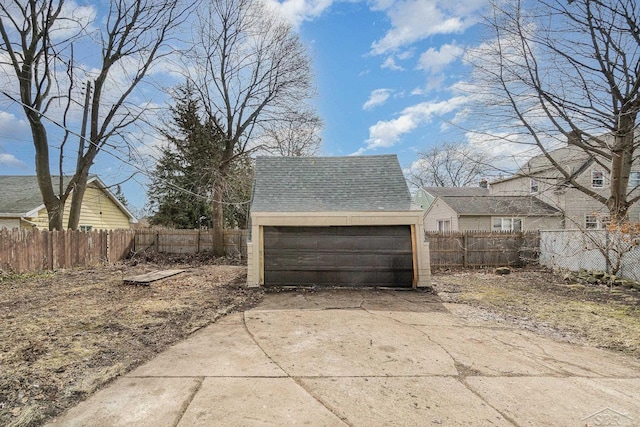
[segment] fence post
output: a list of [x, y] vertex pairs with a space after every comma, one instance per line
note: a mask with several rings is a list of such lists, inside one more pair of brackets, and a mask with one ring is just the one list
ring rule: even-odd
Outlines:
[[196, 240], [196, 254], [199, 254], [200, 252], [200, 239], [201, 231], [199, 228], [197, 233]]
[[468, 241], [468, 236], [467, 232], [464, 232], [463, 237], [463, 250], [462, 254], [463, 260], [463, 267], [466, 268], [468, 267], [468, 255], [467, 251]]
[[605, 264], [606, 265], [605, 269], [607, 274], [609, 274], [611, 269], [610, 252], [610, 241], [609, 228], [605, 229]]

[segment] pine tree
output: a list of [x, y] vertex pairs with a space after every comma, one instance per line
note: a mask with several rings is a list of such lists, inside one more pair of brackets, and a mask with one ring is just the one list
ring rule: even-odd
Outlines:
[[[201, 116], [201, 107], [190, 86], [182, 86], [176, 89], [175, 98], [176, 104], [170, 108], [172, 123], [161, 130], [167, 141], [155, 169], [154, 177], [150, 185], [149, 193], [150, 207], [154, 213], [149, 220], [151, 224], [185, 229], [196, 228], [208, 228], [212, 226], [212, 197], [213, 185], [216, 180], [224, 148], [224, 136], [220, 131], [220, 126], [215, 123], [216, 118], [205, 114]], [[225, 222], [228, 227], [246, 227], [246, 205], [244, 197], [249, 197], [246, 190], [251, 184], [252, 171], [250, 160], [239, 158], [229, 169], [224, 201], [225, 207]]]

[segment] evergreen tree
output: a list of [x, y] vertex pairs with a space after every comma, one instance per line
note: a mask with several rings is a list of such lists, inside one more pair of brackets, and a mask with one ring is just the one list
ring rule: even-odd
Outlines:
[[[201, 115], [201, 106], [194, 95], [193, 88], [187, 85], [178, 87], [174, 97], [176, 104], [170, 108], [172, 122], [161, 131], [167, 141], [156, 167], [149, 191], [150, 208], [154, 213], [149, 220], [151, 224], [185, 229], [196, 228], [208, 228], [212, 226], [212, 194], [224, 148], [224, 135], [220, 131], [220, 125], [215, 123], [216, 118], [209, 115]], [[227, 227], [246, 227], [246, 203], [242, 203], [248, 200], [252, 175], [252, 168], [249, 159], [239, 158], [231, 167], [223, 202], [225, 206], [225, 222]]]

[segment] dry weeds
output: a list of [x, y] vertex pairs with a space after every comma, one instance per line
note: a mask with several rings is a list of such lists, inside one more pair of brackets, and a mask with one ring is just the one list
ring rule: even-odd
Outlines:
[[123, 277], [164, 268], [156, 264], [122, 265], [86, 270], [73, 270], [18, 277], [0, 276], [0, 410], [0, 425], [19, 426], [39, 425], [49, 418], [78, 402], [119, 375], [148, 360], [165, 348], [224, 315], [254, 303], [261, 297], [261, 291], [248, 289], [244, 285], [246, 266], [206, 265], [198, 260], [188, 265], [172, 265], [171, 268], [186, 268], [187, 272], [144, 286], [122, 285]]
[[434, 272], [433, 279], [434, 287], [444, 302], [464, 303], [482, 309], [496, 320], [514, 323], [524, 328], [569, 341], [622, 352], [640, 359], [640, 291], [600, 285], [585, 285], [567, 282], [559, 275], [547, 270], [521, 269], [504, 276], [498, 276], [491, 271], [463, 272]]

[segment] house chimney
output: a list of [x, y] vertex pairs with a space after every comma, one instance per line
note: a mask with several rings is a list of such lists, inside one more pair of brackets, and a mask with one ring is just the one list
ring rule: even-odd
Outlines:
[[481, 181], [480, 179], [479, 186], [482, 188], [487, 189], [488, 187], [488, 181], [486, 179], [482, 179]]

